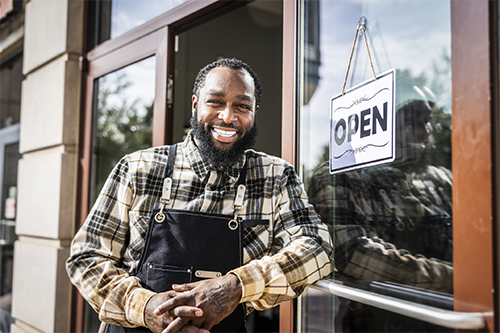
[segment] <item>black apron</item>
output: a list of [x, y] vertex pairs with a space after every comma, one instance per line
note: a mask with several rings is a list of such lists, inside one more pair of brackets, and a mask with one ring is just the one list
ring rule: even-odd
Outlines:
[[[136, 275], [141, 281], [143, 287], [158, 293], [172, 290], [172, 284], [181, 284], [195, 282], [202, 279], [219, 277], [242, 265], [243, 255], [243, 229], [261, 224], [268, 224], [266, 220], [247, 220], [243, 221], [237, 217], [237, 211], [241, 206], [245, 191], [246, 163], [242, 169], [237, 185], [237, 190], [235, 202], [235, 215], [231, 216], [173, 209], [164, 209], [165, 204], [169, 204], [176, 150], [176, 144], [170, 147], [167, 163], [161, 207], [152, 212], [143, 251], [141, 255]], [[212, 328], [210, 332], [245, 332], [246, 310], [244, 304], [239, 304], [233, 313]], [[152, 332], [145, 327], [127, 328], [111, 324], [107, 324], [104, 332]]]

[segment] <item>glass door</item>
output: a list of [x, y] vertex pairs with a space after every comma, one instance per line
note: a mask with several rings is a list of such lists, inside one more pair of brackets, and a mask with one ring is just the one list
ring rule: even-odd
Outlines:
[[[449, 310], [454, 308], [454, 268], [452, 143], [451, 10], [449, 1], [402, 1], [394, 0], [366, 1], [317, 1], [301, 0], [299, 4], [299, 88], [298, 167], [306, 184], [311, 202], [325, 223], [329, 225], [335, 245], [336, 270], [333, 279], [338, 284]], [[334, 139], [363, 138], [385, 130], [378, 121], [384, 117], [369, 108], [351, 116], [344, 126], [331, 126], [331, 100], [345, 90], [348, 94], [354, 88], [390, 70], [395, 70], [394, 114], [392, 129], [395, 142], [391, 163], [357, 167], [331, 174], [332, 166], [339, 156], [334, 156], [329, 149]], [[444, 332], [453, 330], [309, 288], [298, 304], [298, 329], [303, 332]], [[364, 146], [354, 146], [344, 152], [354, 160], [376, 147], [365, 140]], [[371, 99], [371, 95], [352, 102], [358, 104]]]

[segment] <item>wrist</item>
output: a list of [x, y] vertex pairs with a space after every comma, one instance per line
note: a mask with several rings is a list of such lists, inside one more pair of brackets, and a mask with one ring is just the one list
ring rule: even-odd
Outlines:
[[235, 292], [239, 302], [241, 301], [242, 293], [243, 290], [241, 281], [237, 275], [231, 272], [226, 275], [229, 277], [230, 281], [230, 285], [233, 291]]

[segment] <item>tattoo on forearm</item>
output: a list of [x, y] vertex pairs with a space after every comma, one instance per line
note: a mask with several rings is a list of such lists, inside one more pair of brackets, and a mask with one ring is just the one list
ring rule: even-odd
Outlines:
[[[233, 312], [237, 305], [237, 297], [232, 297], [221, 284], [217, 283], [212, 283], [204, 292], [205, 295], [210, 302], [214, 307], [210, 310], [214, 313], [220, 315], [227, 316]], [[228, 282], [226, 286], [228, 290], [237, 291], [237, 288], [231, 288], [231, 282]]]

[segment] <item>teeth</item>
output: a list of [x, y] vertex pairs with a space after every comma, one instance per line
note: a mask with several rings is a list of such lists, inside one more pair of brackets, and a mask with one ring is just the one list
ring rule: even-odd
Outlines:
[[225, 137], [229, 137], [233, 136], [236, 132], [237, 131], [228, 131], [215, 128], [213, 128], [216, 133], [220, 135]]

